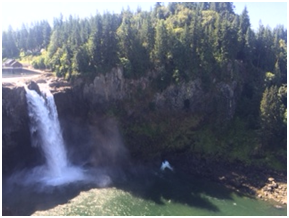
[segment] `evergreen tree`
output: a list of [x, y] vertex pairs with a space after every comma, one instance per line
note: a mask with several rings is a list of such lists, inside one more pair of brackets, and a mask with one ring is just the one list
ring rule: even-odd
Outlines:
[[20, 30], [19, 30], [17, 42], [18, 42], [18, 47], [20, 50], [27, 51], [28, 49], [27, 45], [28, 33], [26, 26], [23, 24]]
[[165, 24], [163, 20], [158, 20], [158, 22], [156, 26], [156, 32], [155, 41], [154, 52], [155, 62], [157, 66], [160, 66], [165, 64], [167, 59], [168, 46], [167, 42], [168, 40], [168, 36]]
[[247, 9], [247, 7], [245, 7], [240, 16], [240, 26], [241, 34], [244, 36], [246, 33], [248, 29], [251, 26], [249, 17]]
[[118, 51], [119, 51], [117, 35], [117, 30], [119, 26], [121, 21], [118, 17], [117, 15], [113, 15], [109, 13], [105, 13], [103, 17], [103, 29], [102, 42], [102, 46], [103, 56], [102, 65], [107, 67], [110, 68], [115, 67], [118, 62]]
[[102, 66], [102, 31], [103, 33], [102, 26], [102, 19], [100, 15], [101, 14], [97, 14], [93, 20], [92, 27], [92, 31], [89, 38], [88, 42], [88, 46], [89, 54], [92, 66], [96, 69]]
[[144, 14], [144, 15], [141, 26], [139, 36], [140, 34], [140, 41], [142, 42], [142, 46], [146, 49], [146, 54], [148, 55], [152, 63], [153, 55], [152, 51], [153, 52], [155, 36], [155, 32], [154, 30], [152, 21], [151, 16], [148, 15], [150, 14]]
[[19, 51], [16, 45], [16, 38], [14, 34], [14, 32], [11, 26], [10, 25], [7, 32], [2, 32], [2, 57], [5, 58], [14, 58], [18, 56], [19, 55]]
[[47, 21], [43, 21], [41, 24], [43, 36], [42, 45], [43, 48], [46, 49], [48, 47], [51, 34], [52, 29], [51, 28], [48, 22]]
[[118, 36], [119, 38], [120, 52], [121, 56], [126, 58], [129, 59], [132, 57], [132, 48], [134, 37], [134, 35], [131, 22], [132, 20], [132, 14], [130, 11], [126, 11], [124, 12], [123, 13], [123, 19], [121, 24], [117, 31]]
[[[72, 60], [72, 69], [74, 72], [78, 72], [84, 74], [90, 73], [91, 71], [91, 69], [89, 61], [89, 53], [87, 50], [88, 48], [84, 45], [82, 46], [80, 46], [74, 53]], [[70, 74], [69, 76], [71, 76]]]
[[276, 86], [272, 86], [270, 87], [265, 89], [260, 106], [261, 128], [263, 143], [264, 146], [278, 146], [279, 143], [283, 141], [286, 136], [283, 131], [284, 127], [283, 117], [285, 112], [285, 109], [282, 103], [278, 94], [278, 87]]

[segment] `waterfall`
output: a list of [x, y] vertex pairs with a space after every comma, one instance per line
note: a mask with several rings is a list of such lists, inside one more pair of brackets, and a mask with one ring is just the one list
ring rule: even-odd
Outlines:
[[33, 169], [29, 183], [32, 180], [54, 186], [72, 182], [82, 180], [84, 180], [83, 172], [81, 168], [70, 164], [67, 155], [65, 145], [62, 135], [55, 103], [54, 98], [46, 84], [39, 85], [41, 96], [36, 91], [28, 89], [25, 85], [28, 110], [30, 121], [30, 129], [32, 142], [32, 146], [36, 146], [40, 147], [45, 157], [46, 162], [44, 166], [39, 166]]
[[7, 184], [13, 189], [15, 184], [23, 186], [27, 186], [35, 188], [40, 191], [48, 191], [47, 187], [55, 187], [69, 184], [79, 182], [86, 184], [96, 185], [98, 187], [105, 187], [112, 183], [112, 181], [106, 169], [96, 168], [84, 168], [80, 166], [76, 166], [71, 163], [68, 158], [65, 143], [62, 134], [57, 111], [53, 95], [51, 93], [47, 84], [38, 84], [39, 92], [27, 88], [26, 84], [21, 84], [25, 87], [29, 119], [30, 119], [30, 129], [32, 146], [39, 148], [45, 158], [45, 163], [31, 169], [25, 168], [14, 172], [7, 180]]
[[42, 143], [40, 145], [46, 159], [46, 163], [51, 176], [60, 176], [62, 171], [69, 165], [62, 136], [58, 119], [58, 116], [53, 96], [47, 88], [41, 88], [42, 96], [39, 95], [36, 91], [32, 90], [26, 89], [26, 95], [28, 106], [29, 116], [32, 124], [30, 129], [33, 143]]

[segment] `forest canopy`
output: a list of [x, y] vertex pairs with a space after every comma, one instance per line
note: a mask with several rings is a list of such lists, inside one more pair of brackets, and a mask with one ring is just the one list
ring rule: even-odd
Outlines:
[[179, 79], [215, 73], [230, 61], [237, 60], [248, 63], [267, 72], [273, 72], [279, 82], [286, 83], [287, 59], [287, 29], [280, 25], [274, 28], [264, 27], [261, 23], [257, 31], [253, 31], [250, 26], [250, 21], [246, 7], [240, 15], [235, 14], [233, 3], [225, 2], [205, 2], [197, 3], [193, 2], [179, 3], [173, 2], [165, 6], [161, 3], [156, 3], [151, 11], [143, 11], [139, 8], [135, 13], [127, 9], [118, 14], [112, 14], [108, 12], [83, 19], [71, 16], [64, 20], [62, 15], [54, 20], [52, 28], [47, 21], [36, 22], [30, 26], [23, 25], [21, 29], [17, 30], [10, 28], [2, 33], [2, 58], [15, 58], [31, 54], [36, 55], [43, 54], [35, 65], [39, 68], [50, 68], [60, 76], [70, 77], [73, 73], [88, 74], [86, 73], [96, 74], [99, 70], [108, 69], [120, 65], [125, 67], [126, 77], [138, 77], [144, 75], [148, 70], [164, 68], [169, 73]]

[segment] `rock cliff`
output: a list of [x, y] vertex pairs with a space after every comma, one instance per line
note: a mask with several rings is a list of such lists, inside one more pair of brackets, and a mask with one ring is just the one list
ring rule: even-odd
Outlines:
[[22, 168], [26, 166], [32, 165], [36, 163], [42, 161], [40, 155], [37, 149], [31, 147], [30, 139], [29, 120], [26, 101], [25, 91], [23, 86], [18, 86], [15, 84], [7, 83], [2, 85], [2, 162], [3, 166], [2, 170], [4, 175], [10, 172], [14, 169], [18, 168]]
[[[98, 140], [104, 135], [112, 129], [117, 141], [121, 141], [117, 128], [117, 121], [110, 121], [111, 117], [107, 116], [109, 109], [118, 105], [117, 110], [124, 110], [123, 116], [129, 117], [131, 113], [145, 107], [148, 108], [149, 103], [154, 105], [154, 111], [160, 112], [165, 111], [172, 113], [178, 113], [182, 112], [191, 113], [200, 113], [207, 114], [216, 113], [221, 114], [223, 119], [231, 119], [234, 114], [238, 97], [241, 92], [242, 86], [241, 82], [236, 80], [231, 80], [228, 82], [214, 80], [210, 90], [205, 91], [201, 80], [197, 79], [189, 81], [183, 81], [178, 84], [172, 84], [161, 90], [157, 89], [152, 85], [158, 73], [150, 73], [147, 77], [143, 77], [138, 79], [125, 79], [121, 68], [115, 68], [106, 74], [99, 74], [92, 80], [88, 80], [84, 78], [76, 78], [73, 82], [69, 83], [61, 79], [54, 78], [50, 75], [45, 75], [39, 78], [33, 78], [34, 83], [26, 79], [26, 83], [32, 89], [38, 90], [37, 83], [49, 82], [51, 91], [54, 95], [60, 120], [63, 130], [64, 138], [72, 148], [70, 154], [72, 158], [75, 162], [86, 164], [92, 164], [96, 159], [89, 154], [95, 149], [95, 142], [94, 135], [99, 135]], [[15, 168], [43, 162], [43, 157], [39, 154], [39, 150], [31, 147], [29, 127], [29, 121], [26, 102], [25, 91], [23, 87], [14, 83], [2, 83], [2, 110], [3, 130], [2, 134], [3, 140], [3, 173], [8, 172]], [[85, 143], [89, 149], [79, 149], [79, 146], [84, 146]], [[126, 102], [134, 102], [127, 107]], [[96, 149], [96, 153], [102, 153]], [[100, 139], [104, 141], [108, 139]]]
[[[137, 79], [128, 79], [124, 78], [122, 68], [114, 68], [110, 73], [97, 75], [92, 82], [87, 82], [83, 79], [79, 78], [73, 84], [74, 93], [81, 99], [89, 105], [103, 105], [118, 101], [128, 100], [129, 99], [136, 98], [138, 92], [146, 93], [150, 93], [149, 97], [149, 101], [153, 103], [156, 109], [160, 111], [166, 110], [174, 112], [183, 111], [211, 113], [218, 109], [224, 116], [224, 118], [231, 119], [234, 114], [236, 106], [236, 102], [242, 90], [242, 81], [232, 80], [228, 82], [221, 81], [217, 82], [215, 80], [210, 91], [204, 91], [203, 85], [201, 79], [197, 79], [189, 81], [184, 81], [177, 84], [172, 84], [160, 91], [152, 87], [152, 81], [157, 77], [156, 73], [152, 73], [148, 76]], [[217, 102], [220, 102], [221, 108], [217, 109]], [[141, 103], [143, 99], [138, 99]], [[235, 73], [239, 74], [240, 72]]]

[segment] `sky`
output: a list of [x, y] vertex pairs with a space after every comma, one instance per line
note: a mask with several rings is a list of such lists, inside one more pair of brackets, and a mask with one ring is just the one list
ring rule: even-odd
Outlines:
[[[143, 11], [148, 11], [154, 6], [155, 2], [150, 1], [142, 2], [113, 2], [105, 1], [107, 2], [93, 1], [66, 1], [62, 0], [54, 1], [56, 0], [44, 1], [25, 1], [1, 0], [2, 19], [1, 17], [2, 30], [7, 30], [10, 24], [14, 30], [21, 28], [22, 24], [30, 24], [36, 21], [47, 20], [52, 26], [53, 22], [53, 18], [58, 18], [62, 12], [62, 14], [65, 19], [70, 15], [82, 18], [93, 16], [95, 15], [97, 11], [101, 13], [105, 11], [120, 13], [122, 9], [127, 9], [128, 5], [132, 11], [136, 11], [137, 7], [140, 7]], [[235, 8], [235, 13], [241, 14], [246, 5], [248, 11], [252, 28], [256, 30], [258, 29], [260, 19], [264, 26], [268, 25], [272, 28], [276, 27], [276, 25], [280, 24], [287, 28], [287, 1], [279, 2], [234, 2]]]

